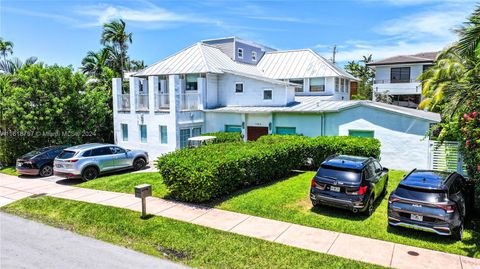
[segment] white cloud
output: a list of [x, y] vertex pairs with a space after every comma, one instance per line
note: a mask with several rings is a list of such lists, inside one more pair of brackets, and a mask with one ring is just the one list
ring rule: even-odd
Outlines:
[[142, 22], [166, 24], [171, 23], [204, 23], [219, 24], [221, 21], [208, 18], [204, 18], [194, 14], [180, 13], [171, 11], [155, 5], [148, 3], [145, 7], [133, 8], [123, 6], [103, 5], [87, 6], [79, 7], [76, 12], [80, 14], [93, 17], [95, 21], [84, 24], [84, 26], [99, 26], [113, 19], [118, 18], [124, 19], [126, 21], [144, 23]]

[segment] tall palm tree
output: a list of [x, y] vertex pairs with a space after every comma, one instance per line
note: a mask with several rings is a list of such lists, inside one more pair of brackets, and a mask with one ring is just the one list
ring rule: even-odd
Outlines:
[[0, 53], [3, 57], [4, 59], [2, 60], [6, 61], [6, 56], [13, 53], [13, 46], [14, 46], [13, 42], [5, 40], [5, 42], [0, 36]]
[[38, 58], [33, 56], [28, 58], [24, 61], [19, 60], [21, 59], [14, 57], [16, 58], [5, 60], [0, 60], [0, 73], [12, 74], [16, 73], [22, 68], [37, 63]]
[[110, 52], [109, 48], [104, 48], [98, 52], [91, 51], [87, 52], [87, 56], [82, 60], [82, 65], [81, 69], [83, 73], [95, 78], [99, 78], [103, 72], [106, 67], [110, 64]]
[[129, 43], [132, 43], [132, 33], [127, 33], [125, 27], [126, 29], [126, 23], [121, 19], [117, 20], [113, 20], [110, 22], [103, 25], [103, 31], [101, 37], [101, 43], [104, 45], [111, 44], [118, 50], [119, 54], [119, 65], [118, 63], [119, 70], [118, 70], [123, 81], [123, 72], [126, 61], [126, 58], [128, 46]]
[[480, 5], [478, 5], [466, 23], [464, 23], [463, 27], [457, 30], [460, 36], [460, 40], [456, 43], [457, 51], [462, 55], [480, 54]]

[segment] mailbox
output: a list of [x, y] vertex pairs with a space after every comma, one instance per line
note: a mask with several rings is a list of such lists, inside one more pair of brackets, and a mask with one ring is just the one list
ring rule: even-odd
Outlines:
[[145, 198], [152, 195], [152, 188], [150, 184], [142, 184], [134, 187], [135, 191], [135, 197], [140, 198]]

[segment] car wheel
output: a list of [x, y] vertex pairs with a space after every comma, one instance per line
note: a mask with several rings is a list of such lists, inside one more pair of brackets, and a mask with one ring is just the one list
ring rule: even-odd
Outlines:
[[98, 174], [98, 171], [96, 167], [86, 167], [82, 173], [82, 179], [85, 181], [93, 180], [93, 179], [97, 178]]
[[374, 209], [374, 205], [373, 196], [372, 197], [371, 196], [367, 205], [367, 209], [364, 211], [365, 215], [370, 216], [373, 214]]
[[452, 236], [453, 234], [454, 239], [458, 241], [461, 241], [463, 237], [463, 233], [464, 227], [463, 222], [459, 227], [454, 230]]
[[53, 167], [50, 165], [45, 165], [40, 168], [39, 176], [40, 175], [42, 177], [48, 177], [53, 175]]
[[146, 166], [146, 162], [144, 158], [138, 158], [134, 160], [133, 164], [133, 168], [136, 172], [137, 171], [145, 167]]

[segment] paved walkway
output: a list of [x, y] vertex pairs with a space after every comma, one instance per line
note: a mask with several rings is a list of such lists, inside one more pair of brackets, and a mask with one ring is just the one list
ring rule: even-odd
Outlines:
[[122, 247], [88, 237], [82, 236], [72, 232], [28, 220], [4, 213], [0, 213], [0, 223], [1, 227], [0, 232], [0, 268], [6, 269], [11, 268], [65, 268], [74, 269], [91, 268], [114, 269], [145, 268], [186, 269], [190, 267], [177, 264], [170, 261], [151, 256]]
[[[147, 202], [147, 211], [151, 214], [188, 222], [212, 228], [314, 251], [385, 266], [413, 269], [440, 268], [459, 269], [480, 268], [480, 260], [468, 257], [408, 246], [394, 243], [309, 227], [222, 210], [169, 201], [160, 198], [148, 197]], [[0, 174], [0, 206], [31, 195], [43, 193], [55, 197], [130, 209], [141, 212], [141, 201], [132, 194], [101, 191], [61, 185], [54, 183], [36, 179], [26, 179]]]

